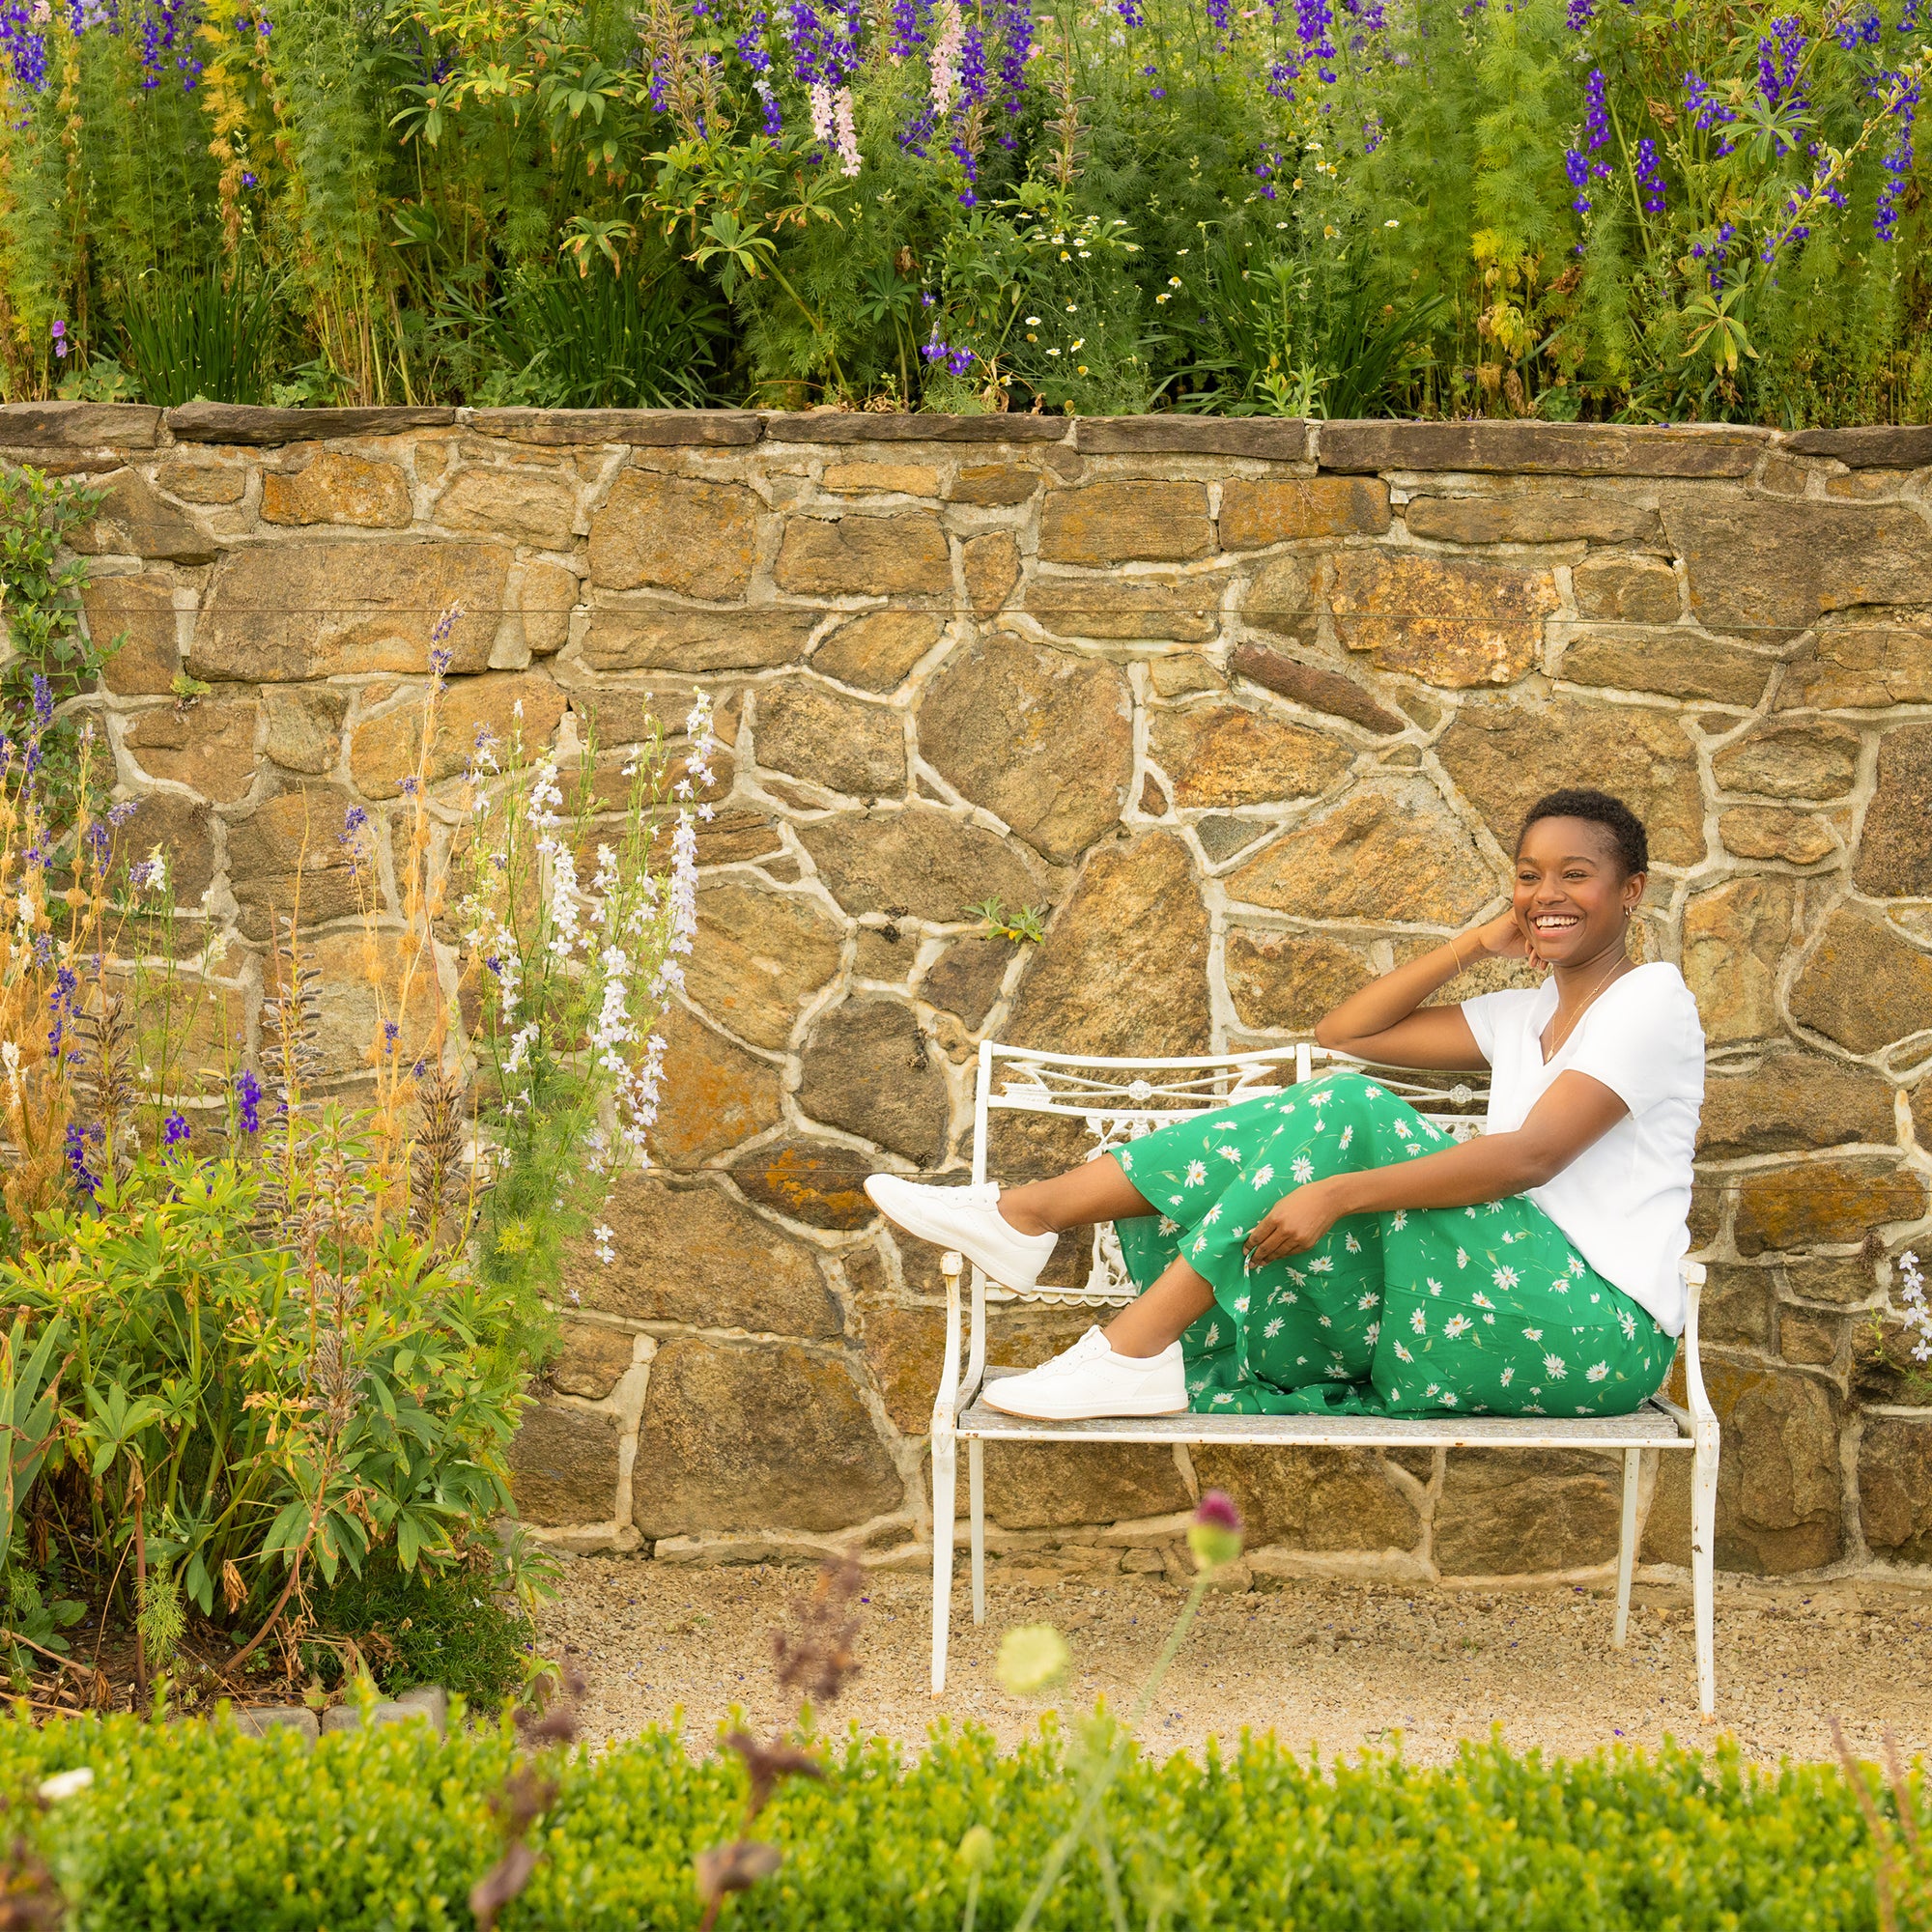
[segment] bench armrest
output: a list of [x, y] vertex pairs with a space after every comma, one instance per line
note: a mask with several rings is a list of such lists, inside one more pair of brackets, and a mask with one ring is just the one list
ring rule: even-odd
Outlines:
[[1697, 1423], [1716, 1422], [1716, 1416], [1704, 1385], [1699, 1346], [1699, 1305], [1706, 1275], [1704, 1264], [1694, 1262], [1684, 1262], [1682, 1269], [1687, 1294], [1687, 1311], [1684, 1334], [1687, 1403], [1690, 1416]]

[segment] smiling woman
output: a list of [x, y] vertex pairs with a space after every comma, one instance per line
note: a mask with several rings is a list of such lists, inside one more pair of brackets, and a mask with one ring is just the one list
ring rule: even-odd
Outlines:
[[[1685, 1320], [1681, 1277], [1703, 1075], [1703, 1038], [1692, 998], [1674, 966], [1631, 960], [1627, 930], [1647, 880], [1645, 829], [1624, 804], [1600, 792], [1566, 790], [1539, 801], [1519, 835], [1511, 909], [1352, 993], [1315, 1028], [1320, 1044], [1388, 1065], [1492, 1071], [1486, 1133], [1459, 1146], [1370, 1076], [1350, 1071], [1175, 1123], [1065, 1176], [1010, 1190], [933, 1188], [874, 1175], [867, 1193], [905, 1231], [965, 1253], [998, 1282], [1031, 1288], [1064, 1229], [1113, 1219], [1141, 1297], [1041, 1369], [993, 1384], [987, 1403], [1012, 1413], [1054, 1420], [1179, 1412], [1612, 1415], [1634, 1411], [1662, 1381]], [[1544, 984], [1424, 1010], [1423, 1002], [1482, 956], [1527, 961], [1549, 969]]]

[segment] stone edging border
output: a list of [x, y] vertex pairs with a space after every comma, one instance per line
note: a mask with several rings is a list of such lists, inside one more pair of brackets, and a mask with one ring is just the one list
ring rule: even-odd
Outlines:
[[806, 412], [407, 408], [275, 409], [199, 402], [167, 411], [148, 404], [0, 403], [0, 447], [146, 450], [176, 442], [264, 445], [454, 427], [518, 441], [546, 445], [742, 446], [761, 441], [829, 444], [1065, 442], [1083, 454], [1197, 454], [1296, 464], [1335, 472], [1441, 471], [1720, 478], [1748, 476], [1767, 449], [1839, 462], [1851, 469], [1914, 469], [1932, 465], [1932, 425], [1874, 426], [1785, 432], [1737, 425], [1621, 426], [1490, 420], [1449, 422], [1155, 415], [1105, 418]]

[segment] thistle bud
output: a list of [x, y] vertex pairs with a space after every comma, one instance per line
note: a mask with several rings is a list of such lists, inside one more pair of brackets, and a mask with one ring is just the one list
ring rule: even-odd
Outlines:
[[1230, 1496], [1219, 1491], [1208, 1491], [1202, 1497], [1186, 1534], [1198, 1570], [1206, 1571], [1218, 1568], [1238, 1558], [1243, 1548], [1242, 1518]]

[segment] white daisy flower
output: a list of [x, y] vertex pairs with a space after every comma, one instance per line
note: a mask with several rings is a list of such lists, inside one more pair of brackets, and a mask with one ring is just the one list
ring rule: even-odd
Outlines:
[[1205, 1162], [1198, 1159], [1190, 1161], [1185, 1172], [1183, 1184], [1190, 1187], [1202, 1184], [1206, 1180], [1207, 1173]]
[[1432, 1277], [1425, 1277], [1426, 1285], [1433, 1295], [1439, 1295], [1442, 1291], [1442, 1283]]
[[1600, 1382], [1607, 1378], [1609, 1371], [1606, 1362], [1600, 1361], [1589, 1368], [1586, 1372], [1586, 1379], [1593, 1383]]
[[1350, 1232], [1345, 1237], [1345, 1248], [1348, 1253], [1361, 1253], [1361, 1244], [1357, 1236]]
[[1273, 1179], [1273, 1169], [1271, 1165], [1264, 1164], [1256, 1171], [1252, 1179], [1253, 1184], [1257, 1186], [1264, 1185]]
[[1422, 1335], [1427, 1333], [1426, 1319], [1426, 1311], [1416, 1307], [1411, 1313], [1409, 1322], [1412, 1332]]
[[1392, 1344], [1393, 1350], [1399, 1359], [1406, 1363], [1413, 1363], [1414, 1357], [1399, 1340]]
[[1580, 1259], [1573, 1255], [1568, 1265], [1568, 1271], [1571, 1275], [1580, 1277], [1585, 1271], [1584, 1264]]
[[1365, 1312], [1376, 1307], [1379, 1304], [1379, 1295], [1371, 1290], [1358, 1297], [1357, 1305], [1358, 1309]]
[[1331, 1273], [1334, 1269], [1334, 1263], [1332, 1257], [1319, 1256], [1309, 1262], [1309, 1273]]
[[1547, 1353], [1544, 1358], [1544, 1365], [1547, 1377], [1552, 1381], [1562, 1380], [1567, 1375], [1567, 1365], [1560, 1356], [1553, 1353]]
[[1499, 1265], [1493, 1270], [1492, 1279], [1495, 1286], [1501, 1291], [1506, 1293], [1517, 1287], [1519, 1280], [1516, 1270], [1506, 1265]]
[[1399, 1208], [1393, 1211], [1392, 1220], [1392, 1232], [1401, 1232], [1406, 1228], [1407, 1220], [1407, 1210]]
[[1318, 1315], [1318, 1324], [1326, 1327], [1332, 1327], [1332, 1319], [1326, 1314]]
[[1502, 1201], [1493, 1201], [1487, 1204], [1486, 1212], [1492, 1214], [1501, 1212], [1504, 1205]]
[[1444, 1334], [1447, 1339], [1456, 1339], [1468, 1330], [1473, 1324], [1467, 1317], [1460, 1313], [1452, 1317], [1445, 1325]]
[[1456, 1257], [1458, 1268], [1466, 1268], [1468, 1262], [1468, 1256], [1465, 1250], [1459, 1246]]
[[1235, 1312], [1241, 1315], [1245, 1315], [1249, 1308], [1250, 1297], [1245, 1294], [1236, 1299], [1234, 1306]]
[[1567, 1295], [1569, 1289], [1569, 1282], [1567, 1277], [1558, 1276], [1550, 1283], [1550, 1291], [1554, 1293]]
[[1463, 1209], [1466, 1218], [1476, 1218], [1476, 1208], [1473, 1205], [1467, 1207]]
[[1207, 1209], [1202, 1218], [1202, 1225], [1210, 1225], [1219, 1220], [1223, 1204], [1216, 1202]]
[[1224, 1146], [1216, 1151], [1221, 1157], [1238, 1164], [1241, 1157], [1238, 1148], [1232, 1146]]
[[1265, 1338], [1272, 1339], [1280, 1333], [1285, 1325], [1285, 1319], [1279, 1316], [1275, 1316], [1264, 1324], [1263, 1332]]
[[1210, 1349], [1217, 1345], [1219, 1340], [1219, 1333], [1218, 1322], [1210, 1325], [1204, 1339], [1203, 1347]]
[[1443, 1391], [1439, 1399], [1443, 1406], [1452, 1407], [1457, 1405], [1458, 1399], [1454, 1391]]
[[1406, 1140], [1412, 1137], [1412, 1130], [1405, 1121], [1397, 1120], [1392, 1123], [1394, 1132], [1402, 1139]]
[[1295, 1157], [1291, 1168], [1292, 1178], [1296, 1185], [1308, 1184], [1314, 1178], [1314, 1166], [1311, 1158], [1304, 1154]]
[[1494, 1306], [1481, 1291], [1473, 1291], [1470, 1297], [1472, 1304], [1484, 1309], [1490, 1309]]
[[1124, 1171], [1131, 1172], [1132, 1166], [1131, 1153], [1125, 1150], [1117, 1150], [1116, 1152], [1118, 1160]]
[[1339, 1141], [1339, 1147], [1343, 1150], [1348, 1149], [1351, 1142], [1353, 1130], [1352, 1124], [1346, 1124], [1343, 1129]]
[[1378, 1321], [1368, 1325], [1364, 1332], [1366, 1340], [1372, 1348], [1378, 1339], [1381, 1324]]
[[1499, 1381], [1502, 1386], [1507, 1387], [1514, 1378], [1514, 1365], [1505, 1367], [1500, 1371]]
[[1542, 1328], [1526, 1328], [1521, 1331], [1526, 1338], [1534, 1342], [1543, 1340], [1544, 1331]]
[[1636, 1326], [1635, 1317], [1629, 1310], [1619, 1311], [1618, 1320], [1627, 1340], [1634, 1340]]
[[1158, 1232], [1164, 1236], [1172, 1236], [1179, 1232], [1179, 1224], [1164, 1214], [1158, 1221]]

